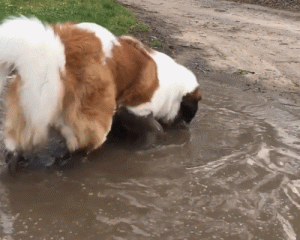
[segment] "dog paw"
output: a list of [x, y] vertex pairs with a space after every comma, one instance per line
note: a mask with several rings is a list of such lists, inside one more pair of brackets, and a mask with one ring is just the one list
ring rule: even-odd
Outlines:
[[72, 155], [70, 152], [68, 152], [64, 153], [62, 156], [56, 157], [55, 158], [54, 165], [59, 166], [63, 166], [67, 164], [71, 159]]
[[148, 149], [154, 147], [156, 143], [157, 137], [157, 133], [151, 132], [147, 132], [149, 133], [146, 133], [142, 142], [143, 142], [143, 148]]
[[8, 171], [11, 176], [16, 176], [17, 172], [18, 164], [23, 158], [21, 154], [15, 151], [16, 152], [12, 152], [8, 151], [7, 150], [5, 160], [8, 165]]

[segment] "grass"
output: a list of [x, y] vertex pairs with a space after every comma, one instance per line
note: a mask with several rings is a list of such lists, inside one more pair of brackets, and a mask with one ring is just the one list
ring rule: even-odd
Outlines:
[[239, 68], [236, 72], [236, 73], [241, 75], [245, 75], [251, 73], [249, 74], [254, 74], [256, 73], [251, 71], [240, 69]]
[[147, 26], [133, 18], [131, 13], [119, 4], [111, 0], [0, 0], [0, 20], [8, 16], [21, 14], [27, 16], [35, 16], [41, 20], [50, 23], [70, 21], [73, 22], [93, 22], [102, 25], [117, 35], [120, 35], [128, 33], [130, 29], [134, 28], [141, 29], [141, 31], [147, 30]]
[[150, 45], [153, 47], [160, 47], [164, 44], [162, 42], [158, 40], [153, 40], [155, 41], [150, 42]]

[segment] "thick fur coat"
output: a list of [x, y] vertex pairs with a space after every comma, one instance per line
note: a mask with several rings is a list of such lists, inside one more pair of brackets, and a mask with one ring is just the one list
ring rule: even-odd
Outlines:
[[131, 37], [123, 36], [118, 38], [101, 26], [92, 23], [70, 24], [72, 23], [45, 24], [35, 18], [18, 17], [5, 20], [0, 26], [0, 84], [4, 85], [10, 66], [14, 65], [18, 70], [18, 74], [10, 85], [7, 96], [7, 113], [5, 127], [5, 147], [10, 152], [17, 152], [28, 151], [33, 147], [46, 141], [50, 127], [54, 127], [59, 130], [65, 139], [69, 150], [86, 149], [90, 151], [102, 145], [111, 127], [114, 114], [119, 108], [124, 108], [138, 116], [147, 116], [153, 113], [153, 117], [167, 123], [171, 122], [184, 113], [183, 119], [189, 122], [196, 114], [195, 106], [201, 98], [196, 78], [193, 73], [166, 55], [145, 47], [142, 43]]

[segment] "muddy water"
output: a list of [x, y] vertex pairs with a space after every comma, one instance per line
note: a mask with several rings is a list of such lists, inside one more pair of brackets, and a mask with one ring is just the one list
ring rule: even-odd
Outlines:
[[169, 130], [156, 147], [145, 150], [137, 148], [130, 148], [125, 144], [112, 143], [107, 145], [80, 164], [76, 164], [65, 171], [51, 171], [42, 170], [25, 172], [15, 179], [8, 176], [3, 165], [0, 181], [0, 239], [117, 239], [263, 239], [286, 239], [295, 240], [300, 233], [300, 132], [299, 107], [261, 95], [256, 95], [234, 88], [203, 80], [204, 98], [199, 107], [200, 111], [188, 129]]

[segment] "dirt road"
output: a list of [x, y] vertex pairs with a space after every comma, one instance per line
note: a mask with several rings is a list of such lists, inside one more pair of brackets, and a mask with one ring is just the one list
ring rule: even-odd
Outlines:
[[136, 13], [144, 20], [154, 18], [162, 23], [155, 26], [163, 35], [169, 36], [175, 41], [177, 45], [186, 47], [190, 50], [188, 58], [191, 58], [191, 54], [197, 52], [197, 56], [205, 59], [210, 67], [231, 73], [247, 74], [247, 78], [254, 82], [258, 82], [268, 88], [282, 87], [286, 90], [300, 92], [300, 27], [299, 23], [300, 17], [300, 13], [287, 12], [259, 6], [226, 1], [196, 0], [120, 0], [121, 3], [139, 9]]

